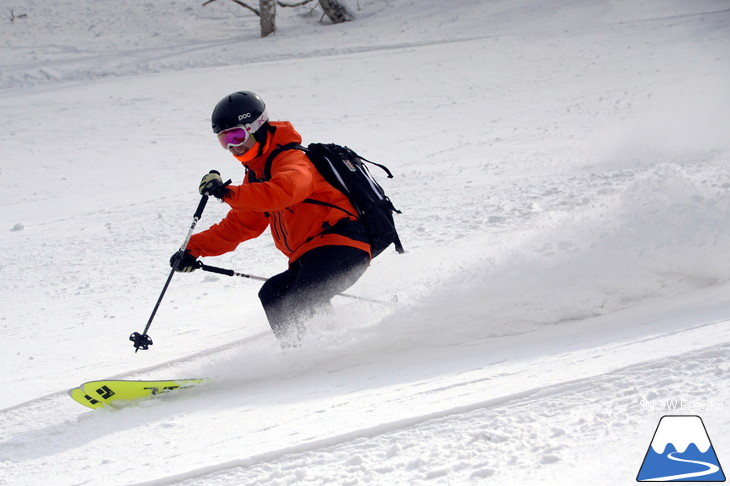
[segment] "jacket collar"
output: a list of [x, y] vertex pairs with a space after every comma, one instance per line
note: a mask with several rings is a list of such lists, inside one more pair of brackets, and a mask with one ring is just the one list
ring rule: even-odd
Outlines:
[[264, 146], [259, 148], [259, 154], [252, 160], [242, 164], [248, 169], [253, 171], [257, 176], [261, 176], [267, 159], [273, 150], [279, 146], [291, 143], [301, 143], [302, 139], [300, 135], [294, 128], [290, 122], [270, 122], [272, 129], [267, 138], [267, 142]]

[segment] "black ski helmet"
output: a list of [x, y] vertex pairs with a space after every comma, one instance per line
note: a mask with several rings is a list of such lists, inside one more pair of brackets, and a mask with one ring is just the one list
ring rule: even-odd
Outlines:
[[252, 124], [256, 123], [257, 127], [268, 128], [268, 116], [266, 110], [266, 106], [260, 96], [255, 93], [247, 91], [239, 91], [231, 94], [222, 99], [215, 107], [211, 117], [212, 127], [213, 131], [217, 134], [222, 131], [236, 126]]

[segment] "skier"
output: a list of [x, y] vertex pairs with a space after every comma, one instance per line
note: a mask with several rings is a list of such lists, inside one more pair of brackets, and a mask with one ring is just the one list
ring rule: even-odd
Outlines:
[[[201, 194], [207, 193], [220, 199], [231, 207], [225, 218], [205, 231], [193, 235], [185, 251], [177, 251], [169, 261], [179, 272], [190, 272], [200, 267], [199, 257], [217, 256], [234, 250], [242, 242], [259, 236], [269, 227], [276, 246], [289, 260], [288, 269], [266, 281], [258, 294], [273, 332], [282, 347], [298, 346], [305, 322], [318, 312], [328, 308], [332, 297], [350, 287], [363, 275], [371, 260], [370, 244], [366, 242], [363, 225], [352, 216], [356, 212], [347, 197], [328, 183], [301, 150], [285, 150], [274, 157], [269, 174], [263, 174], [266, 162], [273, 149], [289, 143], [301, 143], [302, 139], [290, 122], [270, 121], [264, 101], [254, 92], [240, 91], [226, 96], [215, 107], [212, 114], [212, 128], [223, 148], [229, 151], [246, 168], [243, 183], [237, 186], [224, 184], [220, 175], [214, 172], [204, 175], [198, 188]], [[347, 210], [349, 215], [334, 206]]]

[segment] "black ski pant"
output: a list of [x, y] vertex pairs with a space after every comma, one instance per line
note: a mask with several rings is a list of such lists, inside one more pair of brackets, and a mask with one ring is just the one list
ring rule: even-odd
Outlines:
[[324, 246], [311, 250], [292, 263], [286, 271], [272, 277], [265, 282], [258, 294], [273, 332], [283, 347], [297, 346], [306, 321], [319, 312], [331, 306], [330, 301], [337, 294], [342, 292], [351, 286], [363, 275], [369, 264], [370, 258], [367, 252], [348, 246]]

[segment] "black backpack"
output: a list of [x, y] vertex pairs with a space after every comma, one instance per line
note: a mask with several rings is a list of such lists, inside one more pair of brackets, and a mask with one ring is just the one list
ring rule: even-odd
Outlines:
[[[271, 176], [271, 166], [274, 158], [284, 150], [300, 150], [304, 152], [317, 169], [329, 183], [348, 197], [358, 214], [353, 214], [343, 208], [329, 203], [307, 198], [304, 202], [332, 207], [358, 219], [363, 224], [373, 257], [375, 257], [393, 243], [398, 253], [404, 253], [393, 219], [393, 212], [400, 214], [370, 173], [364, 162], [378, 166], [386, 172], [389, 178], [393, 177], [392, 173], [383, 165], [365, 159], [350, 149], [336, 144], [311, 143], [306, 147], [296, 143], [291, 143], [275, 148], [267, 159], [264, 169], [264, 180], [269, 180]], [[336, 231], [336, 224], [331, 231]]]

